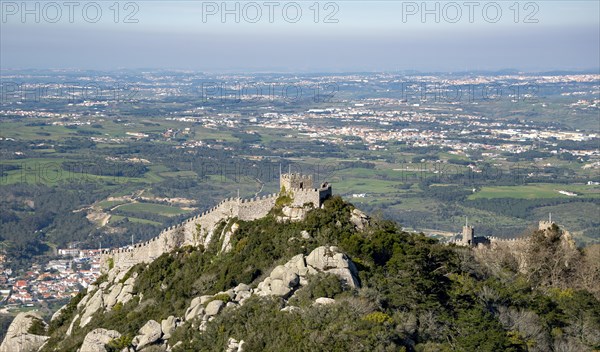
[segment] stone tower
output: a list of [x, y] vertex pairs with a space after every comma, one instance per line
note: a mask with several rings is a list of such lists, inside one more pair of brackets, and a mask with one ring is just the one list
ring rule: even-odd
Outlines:
[[476, 244], [475, 243], [474, 229], [472, 226], [468, 225], [468, 218], [465, 223], [465, 226], [463, 226], [462, 235], [462, 240], [463, 244], [471, 246]]
[[326, 199], [332, 196], [332, 187], [326, 181], [317, 188], [314, 185], [312, 175], [304, 175], [297, 173], [291, 173], [283, 174], [280, 174], [280, 190], [285, 190], [287, 195], [291, 196], [292, 200], [291, 206], [302, 207], [308, 204], [312, 204], [316, 208], [321, 207]]
[[549, 229], [551, 229], [554, 224], [554, 223], [552, 220], [552, 215], [550, 212], [549, 215], [548, 221], [543, 220], [539, 221], [538, 230], [543, 231]]
[[290, 173], [286, 174], [280, 174], [280, 188], [285, 188], [286, 191], [289, 191], [293, 189], [313, 189], [313, 180], [312, 175], [304, 175], [297, 173]]

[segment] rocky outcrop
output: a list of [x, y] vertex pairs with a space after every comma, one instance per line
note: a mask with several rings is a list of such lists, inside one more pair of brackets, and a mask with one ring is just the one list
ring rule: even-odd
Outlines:
[[[293, 257], [284, 264], [274, 267], [267, 277], [254, 288], [242, 282], [232, 289], [212, 295], [205, 295], [194, 298], [181, 318], [171, 316], [159, 322], [150, 320], [139, 330], [132, 343], [136, 351], [152, 349], [167, 349], [169, 340], [174, 332], [184, 321], [189, 322], [200, 331], [204, 331], [209, 323], [224, 310], [237, 308], [253, 296], [277, 296], [287, 300], [302, 286], [307, 285], [312, 275], [320, 273], [329, 273], [337, 276], [351, 288], [359, 287], [356, 268], [350, 259], [335, 246], [322, 246], [315, 249], [307, 255], [299, 254]], [[74, 328], [86, 326], [97, 312], [111, 311], [118, 303], [125, 304], [135, 298], [143, 301], [142, 294], [135, 295], [134, 290], [137, 274], [133, 273], [130, 278], [119, 272], [115, 271], [109, 276], [109, 280], [98, 285], [90, 285], [88, 292], [78, 304], [79, 309], [68, 330], [67, 335], [71, 334]], [[89, 344], [97, 344], [108, 339], [102, 335], [106, 330], [98, 330], [89, 336]], [[315, 305], [332, 304], [334, 300], [327, 298], [320, 298], [315, 301]], [[232, 351], [241, 348], [242, 342], [235, 347], [232, 342]], [[302, 237], [309, 237], [309, 233], [302, 233]], [[109, 337], [116, 334], [111, 332]], [[232, 227], [232, 234], [236, 232]]]
[[219, 300], [213, 300], [207, 304], [205, 311], [205, 314], [210, 317], [218, 314], [224, 306], [225, 304], [223, 301]]
[[29, 332], [31, 327], [35, 324], [41, 324], [45, 327], [47, 326], [39, 314], [35, 312], [22, 312], [17, 315], [10, 325], [3, 341], [0, 347], [0, 352], [30, 352], [37, 351], [49, 337], [45, 336], [36, 335]]
[[324, 297], [319, 297], [314, 301], [314, 305], [327, 305], [332, 304], [336, 302], [335, 299]]
[[103, 300], [105, 304], [105, 309], [106, 311], [110, 311], [114, 306], [117, 302], [117, 299], [124, 285], [120, 283], [116, 283], [118, 284], [113, 285], [110, 291], [103, 299]]
[[168, 340], [177, 327], [181, 324], [181, 320], [180, 319], [173, 316], [169, 316], [169, 317], [161, 321], [161, 328], [163, 335], [162, 337], [164, 340]]
[[89, 332], [85, 337], [82, 345], [79, 352], [105, 352], [107, 351], [105, 347], [111, 340], [116, 339], [121, 337], [121, 335], [118, 331], [99, 328]]
[[189, 321], [194, 319], [198, 317], [202, 317], [204, 314], [204, 308], [203, 304], [201, 300], [202, 297], [197, 297], [193, 299], [192, 299], [191, 303], [188, 309], [187, 309], [184, 317], [186, 321]]
[[251, 297], [252, 293], [252, 290], [250, 286], [245, 284], [241, 283], [233, 289], [234, 296], [233, 300], [239, 303], [239, 304], [243, 304], [247, 299]]
[[147, 346], [154, 343], [159, 340], [162, 336], [162, 329], [160, 324], [154, 320], [150, 320], [138, 331], [139, 335], [135, 336], [132, 343], [136, 348], [137, 350], [141, 350]]
[[288, 298], [298, 286], [306, 284], [307, 280], [307, 275], [321, 272], [334, 274], [341, 278], [349, 287], [354, 288], [359, 287], [356, 268], [350, 259], [344, 254], [339, 251], [337, 247], [327, 247], [323, 246], [315, 249], [309, 255], [305, 257], [301, 254], [295, 256], [285, 264], [275, 267], [267, 278], [257, 285], [255, 293], [262, 296], [267, 296], [271, 295]]
[[226, 231], [223, 237], [221, 252], [228, 252], [232, 249], [231, 243], [231, 239], [235, 234], [239, 228], [239, 224], [238, 223], [234, 223], [231, 227], [229, 231]]
[[280, 265], [273, 269], [269, 277], [259, 284], [257, 288], [257, 293], [264, 296], [271, 295], [287, 298], [291, 293], [299, 284], [300, 280], [297, 268], [294, 266], [287, 267], [283, 265]]
[[239, 341], [233, 338], [229, 338], [228, 343], [226, 350], [226, 352], [242, 352], [243, 350], [244, 341], [243, 340]]
[[357, 209], [353, 209], [351, 215], [350, 221], [354, 224], [355, 228], [362, 231], [363, 230], [370, 224], [370, 219], [366, 214], [361, 211]]
[[340, 252], [338, 248], [334, 246], [329, 247], [321, 246], [312, 251], [306, 258], [306, 265], [319, 271], [334, 274], [343, 279], [348, 286], [354, 288], [359, 287], [359, 283], [357, 279], [357, 270], [354, 264], [344, 253]]
[[80, 316], [78, 313], [73, 319], [70, 324], [69, 327], [66, 332], [66, 335], [69, 336], [71, 335], [75, 324], [80, 317]]
[[52, 315], [51, 320], [52, 321], [58, 318], [66, 308], [67, 306], [67, 304], [64, 305]]
[[119, 303], [123, 305], [130, 301], [133, 297], [135, 281], [137, 277], [137, 272], [123, 282], [126, 272], [120, 272], [116, 269], [110, 271], [107, 281], [103, 282], [99, 285], [92, 285], [88, 286], [87, 293], [77, 305], [79, 313], [71, 323], [69, 330], [67, 331], [67, 335], [71, 334], [75, 320], [79, 319], [79, 327], [85, 327], [91, 320], [93, 315], [99, 311], [109, 311]]
[[311, 208], [309, 207], [287, 206], [282, 207], [282, 214], [284, 214], [276, 219], [281, 222], [284, 221], [301, 221], [305, 219], [306, 215]]
[[337, 247], [327, 247], [323, 246], [315, 249], [309, 255], [305, 257], [301, 254], [295, 256], [289, 260], [286, 264], [275, 267], [267, 278], [260, 283], [254, 291], [257, 295], [266, 296], [272, 295], [287, 298], [291, 295], [296, 288], [307, 283], [307, 275], [321, 272], [334, 274], [341, 278], [349, 287], [354, 288], [359, 287], [356, 268], [350, 259], [344, 254], [339, 251]]
[[125, 304], [130, 301], [133, 297], [134, 288], [135, 280], [137, 273], [132, 277], [128, 278], [125, 282], [119, 294], [116, 299], [118, 303]]
[[[214, 295], [207, 295], [193, 298], [185, 314], [185, 321], [191, 321], [200, 331], [204, 331], [208, 323], [225, 308], [234, 308], [242, 304], [253, 295], [262, 296], [278, 296], [286, 299], [292, 296], [297, 289], [308, 283], [310, 275], [321, 272], [334, 274], [341, 278], [350, 287], [355, 288], [359, 287], [356, 268], [350, 259], [344, 254], [339, 251], [337, 247], [323, 247], [315, 248], [306, 258], [303, 254], [298, 254], [282, 265], [276, 266], [264, 280], [258, 284], [253, 290], [249, 285], [241, 283], [234, 288]], [[327, 298], [317, 299], [316, 304], [332, 304], [334, 300]], [[227, 304], [221, 299], [225, 295], [229, 296]]]
[[88, 299], [81, 317], [80, 323], [80, 327], [84, 327], [91, 321], [93, 314], [100, 310], [104, 308], [103, 292], [101, 288], [99, 288], [92, 297]]
[[197, 297], [192, 300], [185, 314], [185, 321], [192, 321], [194, 326], [198, 327], [200, 331], [204, 331], [209, 320], [212, 320], [222, 309], [226, 304], [220, 300], [215, 300], [213, 296], [207, 295], [203, 296]]

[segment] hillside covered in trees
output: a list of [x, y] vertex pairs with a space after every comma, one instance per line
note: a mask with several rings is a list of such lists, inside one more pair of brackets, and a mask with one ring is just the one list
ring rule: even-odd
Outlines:
[[[267, 217], [253, 221], [228, 220], [222, 223], [208, 247], [185, 247], [161, 256], [149, 264], [139, 264], [124, 273], [110, 272], [76, 297], [46, 324], [33, 317], [28, 332], [46, 341], [39, 351], [84, 351], [91, 346], [109, 351], [441, 351], [600, 351], [600, 246], [591, 246], [581, 250], [569, 245], [562, 230], [556, 226], [544, 231], [534, 231], [519, 251], [501, 246], [475, 249], [443, 244], [422, 234], [406, 233], [395, 223], [383, 219], [362, 217], [363, 223], [357, 223], [355, 214], [363, 214], [339, 197], [332, 197], [322, 208], [309, 211], [303, 221], [291, 222], [277, 221], [281, 209], [275, 208]], [[231, 239], [229, 249], [224, 251], [223, 238]]]

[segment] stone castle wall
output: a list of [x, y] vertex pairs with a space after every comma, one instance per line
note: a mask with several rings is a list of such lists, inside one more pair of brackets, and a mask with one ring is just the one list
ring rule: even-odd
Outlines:
[[549, 229], [551, 229], [554, 224], [554, 222], [550, 221], [540, 220], [538, 226], [538, 230], [543, 231]]
[[[158, 236], [148, 241], [117, 249], [104, 251], [101, 258], [102, 270], [108, 270], [110, 258], [112, 259], [114, 266], [122, 270], [127, 269], [138, 263], [144, 262], [149, 263], [164, 253], [186, 245], [197, 246], [201, 244], [207, 246], [211, 239], [215, 228], [221, 220], [236, 217], [242, 220], [250, 221], [266, 216], [275, 204], [278, 194], [271, 195], [250, 199], [229, 198], [222, 201], [216, 206], [201, 214], [188, 219], [181, 223], [163, 230]], [[200, 234], [198, 230], [198, 224], [200, 228]]]
[[[221, 220], [236, 217], [241, 220], [249, 221], [261, 218], [267, 215], [274, 206], [279, 194], [271, 194], [271, 195], [249, 199], [230, 198], [222, 201], [217, 205], [209, 210], [186, 220], [179, 224], [163, 230], [157, 237], [145, 242], [117, 249], [104, 251], [101, 257], [102, 271], [108, 271], [111, 258], [115, 268], [125, 270], [138, 263], [144, 262], [148, 263], [165, 253], [186, 245], [197, 246], [201, 245], [208, 246], [214, 234], [214, 230]], [[314, 207], [320, 207], [325, 199], [332, 195], [332, 187], [325, 182], [319, 189], [312, 188], [312, 177], [296, 174], [282, 174], [280, 180], [280, 185], [291, 187], [285, 189], [291, 193], [293, 200], [292, 207], [301, 207], [310, 202]], [[297, 185], [303, 187], [292, 187]]]
[[490, 242], [492, 244], [497, 243], [518, 244], [524, 243], [529, 239], [527, 238], [501, 238], [493, 236], [486, 236], [486, 237]]
[[289, 191], [293, 194], [293, 201], [291, 205], [296, 207], [300, 207], [307, 203], [312, 203], [316, 207], [320, 207], [323, 203], [324, 200], [332, 195], [332, 191], [331, 186], [325, 184], [322, 188], [318, 189], [299, 189], [293, 188]]

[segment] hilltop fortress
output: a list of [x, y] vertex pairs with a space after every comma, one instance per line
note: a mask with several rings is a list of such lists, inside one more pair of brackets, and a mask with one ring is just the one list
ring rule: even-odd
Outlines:
[[[501, 238], [493, 236], [476, 236], [475, 233], [474, 227], [469, 225], [467, 221], [463, 227], [462, 232], [462, 236], [459, 240], [450, 242], [465, 246], [476, 247], [480, 245], [486, 245], [509, 244], [515, 246], [520, 246], [526, 243], [529, 237], [509, 238]], [[548, 220], [540, 220], [538, 224], [538, 231], [543, 231], [550, 230], [556, 223], [552, 219], [550, 215]], [[564, 230], [565, 235], [571, 240], [571, 236], [568, 231]]]
[[221, 221], [234, 218], [241, 220], [249, 221], [261, 218], [267, 215], [275, 205], [279, 196], [286, 195], [292, 199], [288, 207], [302, 208], [306, 206], [321, 207], [325, 199], [332, 195], [332, 188], [328, 183], [324, 183], [318, 188], [314, 188], [312, 175], [305, 175], [290, 173], [280, 175], [280, 188], [281, 192], [251, 199], [229, 198], [222, 201], [217, 205], [209, 210], [188, 219], [179, 224], [165, 229], [156, 237], [148, 241], [129, 246], [103, 251], [101, 255], [102, 270], [106, 272], [113, 266], [120, 270], [126, 270], [138, 263], [144, 262], [148, 263], [163, 254], [186, 245], [197, 246], [201, 245], [208, 246], [214, 234], [215, 229]]

